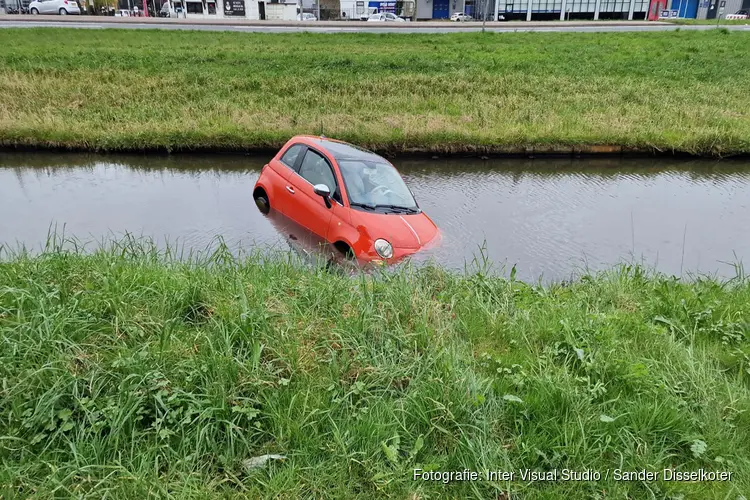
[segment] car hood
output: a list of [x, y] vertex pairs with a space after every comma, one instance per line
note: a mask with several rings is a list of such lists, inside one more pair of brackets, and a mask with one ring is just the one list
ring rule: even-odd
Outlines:
[[425, 213], [413, 214], [394, 214], [370, 213], [358, 211], [352, 211], [352, 222], [359, 232], [373, 241], [379, 238], [385, 239], [391, 243], [394, 248], [415, 249], [422, 248], [436, 236], [438, 229], [432, 220]]

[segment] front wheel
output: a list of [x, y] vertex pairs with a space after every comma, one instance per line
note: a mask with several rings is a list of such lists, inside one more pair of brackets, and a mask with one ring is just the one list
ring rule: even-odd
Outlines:
[[66, 10], [63, 8], [62, 7], [59, 11], [59, 14], [62, 16], [64, 16], [68, 14]]
[[34, 8], [31, 9], [31, 14], [34, 15], [38, 15], [39, 13], [38, 9]]

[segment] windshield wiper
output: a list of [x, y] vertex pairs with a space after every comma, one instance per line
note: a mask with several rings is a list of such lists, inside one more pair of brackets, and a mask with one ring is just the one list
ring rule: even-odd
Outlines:
[[412, 207], [407, 207], [398, 205], [384, 204], [370, 204], [355, 202], [350, 202], [351, 206], [361, 207], [373, 211], [380, 208], [388, 209], [399, 212], [412, 213], [419, 213], [422, 211], [420, 209]]
[[377, 208], [387, 208], [393, 210], [399, 210], [404, 211], [408, 213], [420, 213], [421, 211], [420, 209], [413, 207], [409, 207], [397, 205], [383, 204], [378, 204], [374, 206]]
[[377, 206], [373, 204], [367, 204], [356, 202], [350, 202], [350, 206], [355, 206], [365, 208], [369, 210], [375, 210]]

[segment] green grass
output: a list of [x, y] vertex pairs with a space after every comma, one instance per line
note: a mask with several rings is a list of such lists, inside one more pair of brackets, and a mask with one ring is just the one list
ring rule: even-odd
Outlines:
[[601, 145], [632, 150], [719, 154], [750, 153], [750, 60], [747, 56], [750, 32], [577, 33], [344, 34], [265, 34], [187, 31], [38, 29], [0, 29], [0, 87], [0, 145], [75, 148], [90, 150], [190, 149], [233, 150], [276, 148], [295, 133], [319, 133], [359, 143], [381, 151], [421, 151], [444, 152], [551, 150], [567, 151]]
[[[255, 255], [237, 261], [221, 249], [207, 259], [178, 262], [136, 242], [124, 241], [89, 254], [51, 247], [41, 255], [4, 255], [0, 275], [0, 498], [145, 498], [149, 496], [183, 498], [321, 498], [506, 498], [505, 492], [516, 498], [735, 498], [750, 491], [750, 284], [741, 276], [729, 283], [701, 278], [689, 283], [626, 266], [569, 283], [540, 287], [494, 276], [482, 265], [461, 276], [431, 267], [349, 277], [334, 271], [302, 267], [282, 256]], [[603, 477], [595, 482], [455, 482], [447, 485], [412, 480], [414, 468], [441, 470], [594, 469]], [[616, 482], [603, 476], [608, 469], [660, 471], [667, 467], [732, 471], [732, 482]], [[248, 472], [242, 461], [270, 452], [287, 458]]]

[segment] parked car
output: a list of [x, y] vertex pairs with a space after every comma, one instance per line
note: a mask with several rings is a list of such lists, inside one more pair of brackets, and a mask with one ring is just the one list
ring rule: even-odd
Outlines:
[[76, 1], [72, 0], [33, 0], [29, 5], [29, 12], [34, 15], [43, 14], [57, 14], [61, 15], [76, 14], [80, 14], [80, 9]]
[[126, 9], [120, 9], [116, 11], [114, 15], [117, 17], [130, 17], [130, 12]]
[[376, 14], [377, 14], [377, 8], [373, 7], [368, 7], [367, 12], [365, 12], [359, 15], [359, 20], [362, 21], [367, 21], [371, 15]]
[[382, 157], [353, 145], [321, 137], [294, 136], [262, 170], [253, 192], [255, 203], [263, 213], [278, 212], [310, 231], [329, 244], [337, 253], [353, 257], [362, 262], [378, 261], [390, 263], [415, 253], [438, 240], [439, 232], [432, 220], [420, 209], [411, 192], [394, 166]]
[[462, 22], [471, 21], [474, 19], [472, 17], [464, 13], [458, 12], [456, 12], [450, 16], [450, 21], [458, 22]]
[[747, 20], [750, 15], [750, 10], [740, 10], [735, 13], [726, 15], [725, 19], [728, 20]]
[[298, 13], [297, 18], [297, 20], [300, 21], [317, 21], [317, 20], [316, 16], [310, 13], [303, 13], [301, 17]]
[[369, 22], [405, 22], [405, 19], [399, 17], [392, 13], [376, 13], [369, 16], [367, 20]]

